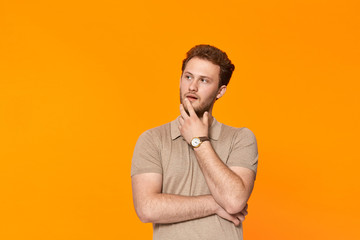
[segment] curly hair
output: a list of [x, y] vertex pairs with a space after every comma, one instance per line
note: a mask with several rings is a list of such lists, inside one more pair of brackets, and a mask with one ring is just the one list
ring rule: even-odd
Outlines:
[[182, 66], [182, 72], [183, 72], [189, 60], [195, 57], [199, 57], [198, 58], [207, 60], [220, 67], [219, 82], [219, 87], [223, 85], [228, 85], [229, 82], [233, 72], [235, 68], [231, 61], [228, 57], [226, 53], [215, 47], [210, 45], [200, 44], [202, 45], [197, 45], [189, 50], [187, 53], [186, 57], [183, 61]]

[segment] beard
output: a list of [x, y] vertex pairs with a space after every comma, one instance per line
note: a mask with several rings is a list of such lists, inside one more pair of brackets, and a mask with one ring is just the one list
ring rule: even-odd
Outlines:
[[[216, 92], [214, 96], [212, 96], [210, 100], [199, 105], [200, 106], [195, 106], [193, 105], [194, 110], [196, 114], [199, 118], [202, 118], [204, 114], [207, 110], [208, 113], [209, 111], [212, 107], [216, 99], [216, 94], [217, 94]], [[183, 103], [183, 97], [185, 97], [180, 91], [180, 100], [181, 104], [183, 104], [184, 109], [187, 114], [190, 115], [186, 105], [184, 104]], [[199, 100], [199, 99], [200, 98], [196, 99]]]

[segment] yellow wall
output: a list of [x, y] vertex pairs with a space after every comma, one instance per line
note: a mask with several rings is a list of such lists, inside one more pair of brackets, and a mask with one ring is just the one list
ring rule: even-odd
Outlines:
[[72, 240], [113, 239], [151, 239], [152, 226], [139, 222], [132, 205], [130, 170], [132, 152], [138, 136], [144, 131], [174, 119], [178, 116], [180, 66], [187, 50], [197, 43], [209, 43], [226, 51], [237, 67], [227, 93], [216, 105], [214, 114], [219, 121], [236, 127], [247, 126], [257, 135], [260, 157], [256, 184], [249, 206], [249, 214], [244, 224], [245, 239], [359, 239], [359, 141], [360, 130], [359, 71], [360, 42], [359, 35], [359, 1], [351, 1], [177, 1], [8, 1], [0, 0], [0, 239]]

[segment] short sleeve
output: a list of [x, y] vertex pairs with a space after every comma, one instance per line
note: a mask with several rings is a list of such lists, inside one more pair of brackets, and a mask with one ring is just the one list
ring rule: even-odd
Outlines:
[[158, 173], [162, 174], [161, 157], [157, 139], [153, 136], [152, 132], [148, 130], [141, 135], [137, 141], [133, 155], [131, 169], [131, 176], [142, 173]]
[[257, 142], [255, 136], [252, 131], [247, 128], [239, 128], [235, 134], [233, 139], [232, 146], [227, 163], [228, 166], [239, 166], [248, 168], [252, 170], [256, 173], [257, 172], [258, 158], [258, 153]]

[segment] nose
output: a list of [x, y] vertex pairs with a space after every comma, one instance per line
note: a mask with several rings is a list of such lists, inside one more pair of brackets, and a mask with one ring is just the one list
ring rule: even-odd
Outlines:
[[192, 80], [189, 86], [189, 91], [194, 92], [192, 91], [196, 92], [198, 89], [197, 82], [194, 78], [194, 80]]

